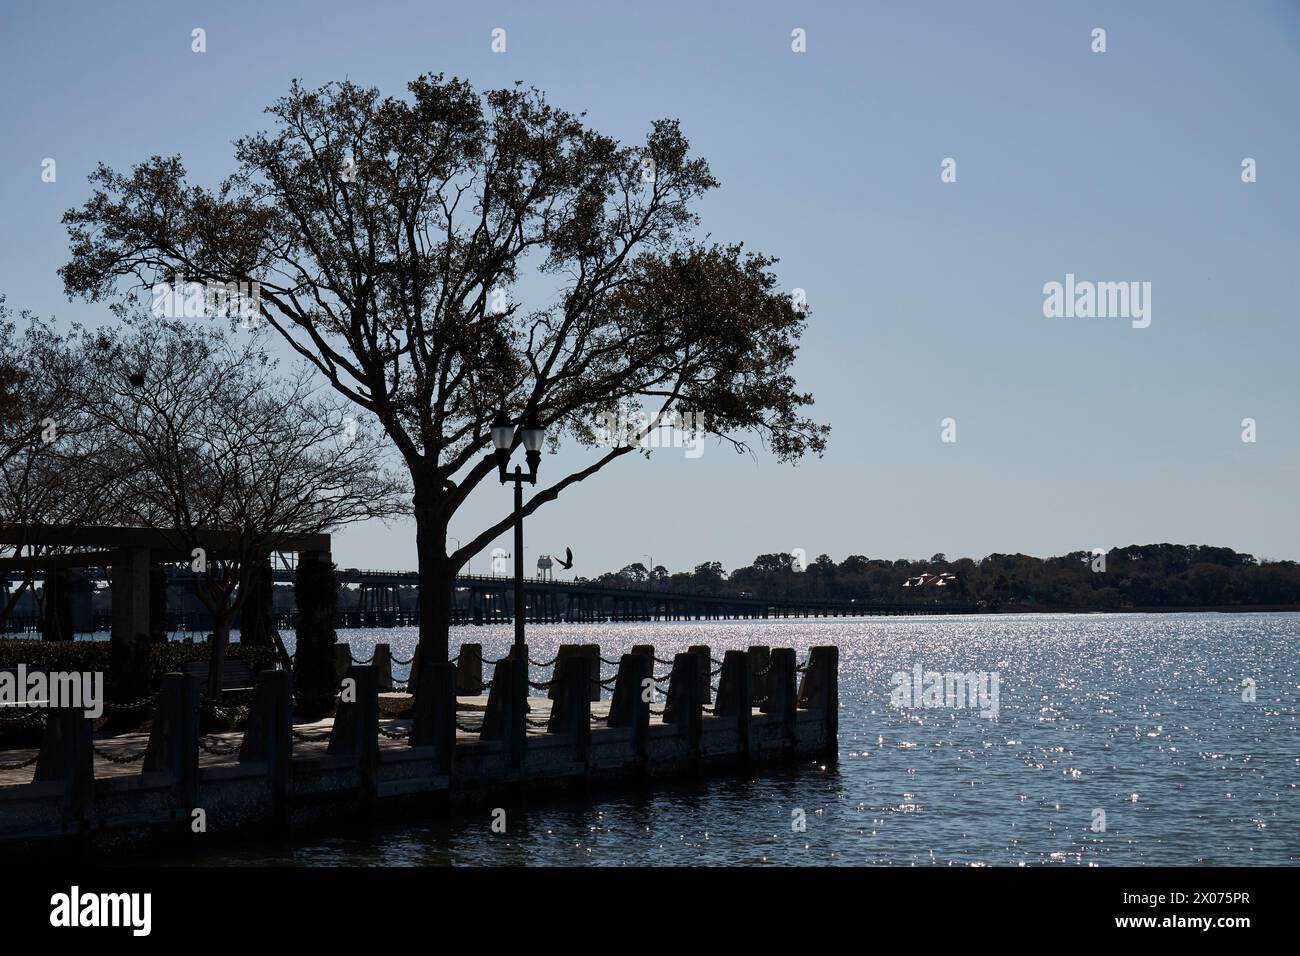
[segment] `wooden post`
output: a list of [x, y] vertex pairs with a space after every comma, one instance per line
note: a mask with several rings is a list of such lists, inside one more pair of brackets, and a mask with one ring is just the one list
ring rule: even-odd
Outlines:
[[374, 666], [352, 664], [344, 676], [327, 750], [327, 754], [354, 756], [359, 770], [361, 790], [369, 794], [375, 793], [379, 760], [377, 676]]
[[716, 705], [714, 712], [717, 717], [735, 717], [737, 721], [738, 750], [746, 758], [749, 750], [749, 732], [752, 713], [752, 692], [748, 654], [739, 650], [727, 650], [724, 655]]
[[580, 646], [582, 653], [586, 656], [589, 662], [589, 673], [590, 677], [588, 686], [589, 702], [600, 702], [602, 695], [602, 688], [600, 683], [601, 665], [600, 644], [585, 644]]
[[375, 645], [372, 663], [376, 670], [377, 688], [379, 692], [392, 692], [393, 685], [391, 648], [389, 643], [385, 642]]
[[562, 671], [558, 661], [556, 666], [558, 674], [557, 685], [559, 692], [555, 699], [548, 722], [547, 731], [552, 734], [575, 734], [575, 760], [586, 763], [590, 742], [590, 701], [589, 697], [590, 671], [590, 660], [586, 654], [572, 654], [564, 660]]
[[169, 673], [164, 676], [159, 697], [156, 703], [147, 751], [143, 761], [142, 772], [165, 772], [176, 776], [175, 793], [178, 805], [187, 810], [196, 803], [199, 747], [199, 711], [201, 688], [199, 677], [178, 673]]
[[670, 677], [669, 689], [663, 716], [663, 723], [678, 726], [688, 737], [690, 752], [693, 758], [698, 757], [702, 726], [702, 703], [699, 690], [700, 655], [688, 652], [675, 654]]
[[149, 573], [150, 553], [147, 548], [122, 548], [114, 552], [112, 572], [112, 641], [131, 640], [138, 634], [148, 635], [150, 631]]
[[798, 699], [799, 706], [812, 710], [825, 710], [825, 753], [831, 757], [838, 753], [838, 648], [834, 646], [818, 646], [810, 649], [810, 657], [799, 688]]
[[63, 817], [65, 825], [74, 825], [81, 829], [88, 825], [93, 806], [94, 784], [92, 722], [80, 708], [57, 708], [49, 711], [41, 747], [32, 782], [63, 781]]
[[440, 662], [434, 664], [434, 693], [428, 720], [421, 723], [430, 728], [427, 739], [417, 739], [414, 733], [414, 725], [410, 740], [412, 746], [431, 745], [435, 747], [437, 770], [440, 775], [450, 775], [453, 763], [456, 735], [456, 693], [458, 666], [453, 662]]
[[334, 646], [335, 654], [335, 662], [336, 680], [341, 681], [347, 673], [349, 669], [353, 664], [353, 659], [350, 647], [347, 643], [340, 642]]
[[704, 704], [712, 703], [711, 679], [712, 665], [711, 649], [704, 645], [695, 645], [688, 647], [688, 652], [701, 655], [702, 660], [700, 698]]
[[287, 806], [291, 785], [292, 759], [292, 719], [293, 707], [291, 673], [283, 670], [265, 670], [257, 673], [255, 692], [238, 758], [239, 763], [266, 761], [275, 814], [279, 823], [287, 820]]
[[558, 699], [560, 692], [559, 687], [560, 683], [559, 679], [566, 661], [573, 656], [582, 653], [581, 646], [576, 644], [562, 644], [558, 647], [552, 672], [552, 680], [547, 689], [547, 698], [553, 701]]
[[461, 644], [456, 670], [456, 693], [465, 696], [480, 696], [483, 692], [483, 664], [482, 645], [478, 643]]
[[414, 695], [417, 686], [419, 670], [420, 652], [418, 646], [412, 653], [410, 668], [406, 684], [408, 692]]
[[653, 660], [655, 649], [654, 645], [634, 645], [631, 649], [631, 653], [636, 654], [642, 654], [649, 657]]
[[645, 682], [653, 677], [653, 656], [642, 653], [632, 652], [621, 657], [607, 724], [610, 728], [634, 727], [634, 753], [637, 760], [642, 762], [646, 760], [650, 705], [644, 694]]
[[512, 657], [508, 657], [495, 665], [486, 709], [480, 733], [480, 739], [507, 741], [511, 739], [515, 704], [514, 681], [516, 670], [516, 663]]
[[794, 648], [776, 648], [771, 650], [768, 691], [766, 698], [760, 706], [762, 713], [779, 715], [782, 723], [784, 745], [788, 753], [792, 751], [795, 743], [796, 693], [796, 661]]
[[763, 645], [755, 645], [748, 648], [748, 657], [750, 669], [750, 682], [754, 701], [761, 701], [766, 698], [769, 684], [770, 647]]

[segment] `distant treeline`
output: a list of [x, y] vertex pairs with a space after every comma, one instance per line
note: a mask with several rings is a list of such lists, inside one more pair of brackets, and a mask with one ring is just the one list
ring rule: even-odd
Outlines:
[[[870, 601], [979, 602], [994, 610], [1104, 610], [1108, 609], [1286, 605], [1300, 604], [1300, 565], [1293, 561], [1263, 561], [1228, 548], [1197, 545], [1153, 544], [1111, 549], [1103, 557], [1091, 551], [1078, 551], [1057, 557], [1041, 558], [1023, 554], [992, 554], [980, 560], [964, 558], [949, 561], [943, 553], [926, 560], [881, 560], [854, 554], [837, 563], [824, 553], [797, 571], [798, 562], [785, 552], [759, 555], [751, 565], [726, 573], [719, 561], [700, 564], [691, 572], [670, 573], [660, 565], [650, 571], [640, 562], [594, 579], [609, 584], [653, 583], [666, 589], [711, 594], [752, 594], [759, 597]], [[955, 574], [945, 585], [904, 586], [926, 574]]]

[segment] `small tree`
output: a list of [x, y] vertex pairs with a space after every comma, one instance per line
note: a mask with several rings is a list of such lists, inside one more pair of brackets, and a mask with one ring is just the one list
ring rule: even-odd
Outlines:
[[[400, 512], [404, 485], [377, 465], [383, 443], [339, 403], [315, 396], [307, 369], [300, 368], [281, 378], [254, 335], [240, 343], [211, 328], [201, 330], [170, 321], [140, 320], [121, 332], [85, 336], [87, 411], [114, 439], [100, 461], [106, 484], [115, 487], [133, 523], [174, 533], [178, 546], [192, 553], [198, 594], [213, 617], [208, 696], [219, 699], [221, 674], [231, 623], [245, 602], [256, 570], [287, 540], [369, 518], [386, 518]], [[235, 542], [229, 551], [208, 557], [203, 547], [203, 531], [228, 532]]]
[[[86, 464], [96, 456], [102, 436], [82, 416], [81, 380], [83, 372], [79, 355], [46, 323], [26, 311], [15, 317], [0, 295], [0, 529], [5, 532], [6, 543], [0, 545], [0, 556], [16, 559], [22, 574], [17, 587], [0, 600], [0, 624], [6, 621], [25, 592], [33, 591], [42, 607], [59, 586], [51, 586], [58, 574], [45, 573], [46, 586], [39, 591], [34, 588], [35, 569], [23, 561], [66, 550], [45, 545], [28, 532], [39, 526], [102, 523], [115, 516], [115, 503]], [[62, 639], [71, 636], [66, 627], [57, 629]], [[67, 615], [58, 615], [65, 626]]]
[[[296, 85], [268, 110], [276, 128], [237, 141], [238, 172], [215, 190], [189, 185], [180, 159], [155, 157], [123, 175], [101, 166], [92, 177], [98, 189], [82, 208], [66, 213], [73, 255], [61, 271], [68, 292], [98, 299], [124, 284], [144, 289], [179, 272], [195, 281], [259, 283], [261, 314], [340, 394], [376, 417], [410, 472], [416, 525], [422, 661], [447, 660], [451, 580], [459, 567], [512, 525], [509, 510], [449, 553], [447, 525], [473, 491], [495, 474], [489, 426], [500, 411], [595, 449], [588, 463], [537, 491], [524, 505], [525, 516], [638, 447], [639, 433], [602, 441], [594, 423], [622, 407], [652, 423], [663, 413], [684, 413], [743, 452], [755, 433], [784, 461], [822, 450], [827, 430], [801, 414], [812, 398], [798, 389], [790, 371], [806, 316], [779, 286], [769, 257], [698, 239], [692, 203], [718, 183], [673, 121], [656, 121], [642, 145], [625, 146], [586, 127], [581, 117], [551, 107], [538, 91], [519, 87], [478, 94], [466, 82], [426, 74], [409, 84], [409, 98], [399, 99], [344, 81], [313, 90]], [[513, 294], [527, 273], [542, 290], [527, 309]]]

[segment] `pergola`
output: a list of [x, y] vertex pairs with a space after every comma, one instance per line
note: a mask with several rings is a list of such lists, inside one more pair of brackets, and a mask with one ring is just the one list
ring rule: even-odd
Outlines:
[[[0, 529], [0, 545], [61, 549], [55, 553], [0, 559], [0, 575], [13, 572], [48, 571], [92, 567], [111, 567], [112, 639], [129, 641], [137, 635], [150, 635], [150, 573], [155, 564], [192, 561], [192, 548], [203, 548], [207, 559], [236, 559], [246, 552], [240, 533], [221, 529], [202, 529], [190, 535], [175, 531], [123, 526], [72, 526], [30, 525]], [[297, 561], [331, 562], [329, 533], [278, 536], [268, 551], [297, 553]]]

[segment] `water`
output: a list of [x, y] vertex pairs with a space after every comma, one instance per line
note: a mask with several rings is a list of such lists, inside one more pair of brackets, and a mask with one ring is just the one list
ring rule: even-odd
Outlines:
[[[591, 798], [507, 808], [509, 835], [492, 835], [487, 808], [440, 821], [380, 825], [277, 845], [228, 845], [204, 854], [203, 863], [277, 862], [310, 865], [826, 865], [1277, 865], [1300, 861], [1300, 736], [1295, 719], [1300, 686], [1300, 614], [1049, 615], [1026, 615], [537, 626], [529, 630], [531, 657], [550, 660], [559, 642], [598, 642], [609, 659], [638, 643], [654, 643], [659, 658], [698, 643], [720, 651], [755, 644], [797, 647], [801, 661], [813, 645], [832, 642], [841, 648], [839, 765], [806, 762], [793, 770], [770, 770], [657, 787], [653, 792], [598, 791]], [[969, 709], [897, 709], [890, 705], [891, 675], [919, 663], [926, 669], [997, 672], [999, 687], [998, 716], [990, 720]], [[382, 639], [405, 661], [417, 642], [413, 629], [339, 632], [361, 659]], [[503, 657], [512, 639], [510, 627], [453, 628], [452, 642], [479, 641], [487, 658]], [[1255, 680], [1255, 703], [1243, 702], [1243, 680]], [[804, 811], [806, 833], [791, 829], [794, 810]]]

